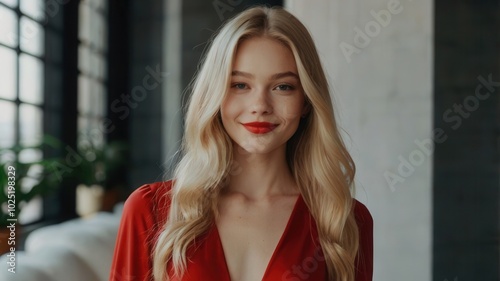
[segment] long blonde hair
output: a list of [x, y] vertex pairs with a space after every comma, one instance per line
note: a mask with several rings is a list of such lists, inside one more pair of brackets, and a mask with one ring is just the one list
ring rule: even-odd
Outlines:
[[[171, 199], [170, 211], [164, 228], [158, 237], [153, 256], [153, 272], [155, 280], [170, 280], [169, 275], [182, 276], [185, 272], [187, 265], [186, 251], [196, 238], [208, 231], [215, 221], [219, 194], [231, 172], [233, 153], [231, 138], [226, 133], [219, 117], [221, 104], [228, 90], [233, 59], [239, 43], [244, 39], [256, 36], [264, 36], [278, 40], [287, 46], [294, 55], [300, 79], [311, 112], [302, 120], [297, 131], [287, 144], [287, 160], [303, 198], [316, 222], [320, 242], [328, 271], [329, 280], [353, 281], [355, 277], [355, 260], [358, 249], [358, 230], [353, 212], [353, 199], [351, 193], [355, 171], [355, 166], [340, 136], [336, 123], [327, 80], [322, 68], [313, 40], [304, 25], [291, 14], [280, 8], [254, 7], [243, 12], [224, 25], [215, 36], [193, 83], [185, 121], [185, 133], [182, 145], [183, 155], [173, 174], [175, 181], [169, 195]], [[167, 272], [167, 263], [172, 263], [173, 272]]]

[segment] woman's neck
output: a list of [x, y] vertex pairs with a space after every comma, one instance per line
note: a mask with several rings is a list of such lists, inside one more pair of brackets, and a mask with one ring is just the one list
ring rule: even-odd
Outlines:
[[287, 195], [296, 194], [299, 192], [293, 176], [287, 163], [286, 158], [286, 145], [283, 146], [271, 152], [263, 154], [250, 154], [246, 152], [242, 152], [242, 148], [234, 147], [233, 164], [230, 174], [226, 192], [231, 193], [239, 193], [247, 197], [251, 200], [257, 200], [278, 195]]

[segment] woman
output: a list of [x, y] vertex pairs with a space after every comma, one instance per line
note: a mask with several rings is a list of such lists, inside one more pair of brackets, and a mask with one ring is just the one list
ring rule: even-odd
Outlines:
[[372, 279], [372, 219], [367, 209], [350, 195], [356, 168], [341, 139], [336, 125], [327, 82], [314, 44], [305, 27], [291, 14], [280, 8], [256, 7], [245, 11], [227, 23], [214, 39], [194, 82], [186, 116], [182, 158], [175, 170], [173, 181], [145, 185], [136, 190], [126, 202], [117, 240], [110, 280], [185, 280], [250, 281], [261, 280], [321, 280], [364, 281]]

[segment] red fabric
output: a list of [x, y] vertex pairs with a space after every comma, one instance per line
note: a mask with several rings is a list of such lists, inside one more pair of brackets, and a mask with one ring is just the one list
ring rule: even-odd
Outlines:
[[[144, 185], [132, 193], [125, 204], [116, 243], [110, 278], [113, 281], [152, 281], [151, 269], [152, 265], [151, 255], [156, 237], [162, 228], [167, 216], [169, 203], [165, 194], [171, 185], [171, 181]], [[268, 267], [262, 280], [273, 281], [327, 280], [326, 267], [318, 240], [316, 225], [303, 199], [300, 195], [296, 202], [290, 219], [270, 261]], [[208, 232], [197, 240], [195, 247], [190, 247], [187, 253], [189, 258], [187, 272], [180, 281], [202, 280], [207, 281], [230, 281], [229, 275], [222, 246], [217, 229], [215, 225]], [[373, 222], [370, 213], [364, 205], [356, 201], [355, 210], [355, 216], [360, 230], [360, 251], [358, 255], [356, 270], [356, 281], [371, 281], [373, 268]]]

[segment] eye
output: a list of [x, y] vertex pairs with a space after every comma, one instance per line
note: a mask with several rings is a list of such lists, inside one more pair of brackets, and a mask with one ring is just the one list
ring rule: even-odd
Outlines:
[[247, 85], [244, 83], [233, 83], [231, 86], [231, 88], [239, 89], [242, 90], [247, 88]]
[[275, 90], [284, 91], [291, 91], [295, 89], [296, 88], [292, 86], [287, 84], [282, 84], [277, 86], [273, 89]]

